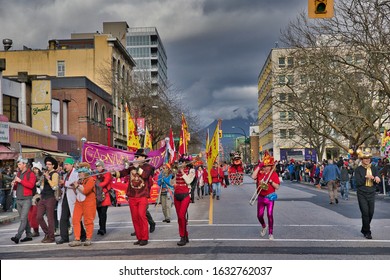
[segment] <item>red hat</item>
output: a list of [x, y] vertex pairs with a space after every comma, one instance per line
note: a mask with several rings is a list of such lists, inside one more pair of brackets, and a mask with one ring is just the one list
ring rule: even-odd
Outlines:
[[264, 156], [263, 160], [264, 166], [273, 166], [275, 163], [274, 158], [270, 155], [268, 151], [266, 151], [264, 152]]

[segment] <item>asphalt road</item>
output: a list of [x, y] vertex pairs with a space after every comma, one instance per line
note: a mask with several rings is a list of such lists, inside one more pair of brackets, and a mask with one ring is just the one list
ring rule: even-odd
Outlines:
[[[0, 259], [7, 260], [83, 259], [88, 260], [208, 260], [390, 260], [390, 200], [378, 196], [372, 227], [373, 240], [364, 239], [360, 232], [361, 222], [356, 196], [352, 193], [348, 201], [340, 200], [339, 204], [330, 205], [327, 191], [317, 189], [312, 186], [297, 183], [283, 182], [278, 194], [279, 198], [276, 202], [274, 216], [275, 220], [274, 231], [274, 240], [269, 240], [268, 235], [260, 237], [260, 226], [256, 216], [256, 204], [250, 207], [249, 200], [254, 191], [253, 180], [245, 176], [244, 184], [240, 186], [230, 186], [222, 191], [221, 200], [210, 200], [209, 195], [189, 206], [189, 233], [190, 243], [183, 247], [175, 245], [179, 239], [177, 221], [174, 206], [172, 210], [172, 223], [162, 223], [163, 218], [161, 207], [152, 205], [149, 209], [157, 224], [155, 232], [150, 234], [149, 244], [143, 247], [132, 245], [136, 238], [129, 235], [133, 230], [128, 206], [112, 207], [108, 210], [107, 234], [103, 236], [94, 235], [93, 246], [71, 248], [67, 245], [43, 244], [40, 241], [44, 236], [34, 238], [32, 242], [15, 244], [9, 239], [17, 232], [18, 220], [0, 226]], [[95, 234], [99, 223], [95, 219]]]

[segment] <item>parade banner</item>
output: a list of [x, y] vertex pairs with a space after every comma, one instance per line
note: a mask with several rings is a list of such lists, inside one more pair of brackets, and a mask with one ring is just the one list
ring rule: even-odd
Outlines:
[[[135, 153], [107, 146], [92, 142], [86, 142], [83, 146], [82, 155], [83, 161], [87, 162], [91, 165], [91, 169], [95, 169], [95, 163], [98, 159], [104, 162], [106, 170], [111, 170], [116, 171], [121, 170], [125, 168], [125, 160], [130, 162], [134, 160], [134, 155]], [[161, 147], [160, 149], [149, 152], [148, 157], [151, 160], [147, 162], [156, 168], [156, 169], [160, 167], [164, 162], [166, 152], [165, 147]]]

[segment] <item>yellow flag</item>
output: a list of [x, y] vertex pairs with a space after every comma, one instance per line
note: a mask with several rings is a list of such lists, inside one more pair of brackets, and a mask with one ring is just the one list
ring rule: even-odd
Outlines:
[[149, 148], [150, 150], [154, 149], [152, 147], [152, 141], [151, 134], [149, 132], [147, 127], [146, 126], [145, 133], [144, 144], [144, 148]]
[[219, 120], [216, 127], [212, 138], [208, 146], [207, 155], [207, 162], [208, 180], [210, 185], [212, 180], [211, 175], [211, 170], [213, 166], [213, 164], [216, 160], [218, 156], [219, 152], [219, 133], [221, 120]]
[[133, 119], [130, 114], [130, 112], [127, 107], [126, 107], [127, 127], [128, 134], [127, 139], [127, 146], [128, 150], [135, 150], [140, 148], [140, 145], [139, 138], [136, 125]]

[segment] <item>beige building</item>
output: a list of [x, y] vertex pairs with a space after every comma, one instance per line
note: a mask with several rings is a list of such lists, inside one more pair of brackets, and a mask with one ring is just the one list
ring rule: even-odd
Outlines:
[[[0, 59], [5, 58], [7, 66], [3, 73], [3, 77], [16, 80], [20, 79], [20, 73], [24, 73], [28, 81], [38, 80], [44, 77], [48, 80], [52, 77], [84, 77], [107, 93], [112, 96], [113, 111], [107, 110], [107, 117], [112, 118], [113, 134], [113, 145], [119, 148], [126, 149], [127, 145], [126, 116], [124, 103], [119, 97], [112, 85], [114, 80], [114, 84], [123, 83], [129, 83], [135, 63], [119, 39], [110, 34], [90, 33], [92, 34], [72, 34], [71, 39], [54, 39], [49, 41], [49, 45], [47, 49], [33, 50], [26, 48], [22, 50], [14, 50], [0, 51]], [[89, 102], [88, 115], [92, 115], [96, 107], [94, 102]], [[92, 119], [87, 118], [86, 121], [95, 123], [97, 118], [102, 124], [104, 121], [100, 115]], [[127, 24], [122, 26], [125, 35]], [[21, 121], [23, 124], [23, 116]], [[79, 145], [81, 145], [79, 138]]]

